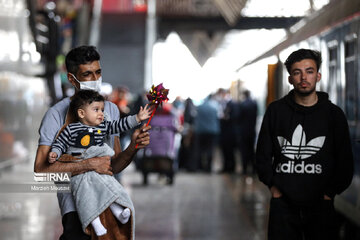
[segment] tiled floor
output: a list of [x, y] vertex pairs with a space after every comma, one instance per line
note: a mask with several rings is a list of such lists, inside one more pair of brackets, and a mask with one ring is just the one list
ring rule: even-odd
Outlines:
[[[267, 199], [266, 190], [257, 181], [247, 185], [243, 178], [237, 176], [194, 174], [187, 174], [184, 173], [176, 175], [175, 186], [166, 186], [156, 182], [146, 187], [139, 185], [133, 185], [131, 192], [136, 209], [137, 224], [136, 229], [137, 239], [149, 240], [162, 239], [187, 239], [191, 240], [200, 239], [209, 240], [214, 239], [265, 239], [264, 236], [267, 214]], [[135, 174], [132, 178], [135, 180]]]

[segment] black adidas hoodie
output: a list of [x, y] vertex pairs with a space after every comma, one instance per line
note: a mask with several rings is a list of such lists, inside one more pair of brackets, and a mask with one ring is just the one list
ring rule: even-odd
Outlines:
[[346, 189], [351, 182], [353, 174], [353, 158], [348, 126], [345, 116], [342, 110], [328, 100], [328, 93], [318, 92], [318, 102], [310, 107], [301, 106], [294, 101], [294, 94], [293, 89], [287, 96], [270, 104], [264, 116], [257, 143], [256, 158], [256, 166], [260, 180], [270, 188], [275, 185], [282, 193], [289, 200], [294, 204], [308, 206], [317, 203], [326, 195], [332, 198]]

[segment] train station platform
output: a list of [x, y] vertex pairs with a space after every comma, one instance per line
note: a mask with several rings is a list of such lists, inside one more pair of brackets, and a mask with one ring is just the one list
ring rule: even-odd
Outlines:
[[[129, 193], [134, 203], [136, 214], [136, 240], [203, 240], [229, 239], [258, 240], [265, 239], [268, 212], [269, 194], [265, 186], [256, 179], [245, 178], [236, 173], [232, 175], [212, 173], [213, 174], [180, 172], [176, 174], [174, 184], [168, 186], [163, 178], [155, 174], [150, 174], [148, 186], [142, 185], [142, 175], [135, 170], [133, 163], [122, 174], [121, 181]], [[61, 218], [55, 193], [19, 192], [2, 189], [0, 195], [0, 231], [2, 240], [53, 240], [58, 239], [62, 232]], [[29, 160], [13, 166], [0, 173], [0, 184], [13, 183], [25, 183], [33, 180], [33, 160]]]

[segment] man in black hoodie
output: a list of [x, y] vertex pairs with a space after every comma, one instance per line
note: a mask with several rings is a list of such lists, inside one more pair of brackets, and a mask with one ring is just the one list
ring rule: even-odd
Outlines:
[[288, 240], [305, 239], [338, 239], [336, 216], [333, 203], [334, 196], [344, 191], [351, 182], [353, 174], [353, 158], [347, 121], [343, 112], [340, 108], [330, 102], [327, 93], [316, 91], [316, 84], [320, 81], [321, 77], [319, 70], [321, 63], [321, 56], [319, 52], [307, 49], [301, 49], [292, 53], [284, 63], [289, 74], [288, 81], [293, 87], [289, 94], [281, 99], [270, 104], [264, 116], [257, 144], [256, 159], [256, 166], [260, 180], [269, 187], [271, 194], [268, 233], [268, 238], [277, 240], [284, 239]]

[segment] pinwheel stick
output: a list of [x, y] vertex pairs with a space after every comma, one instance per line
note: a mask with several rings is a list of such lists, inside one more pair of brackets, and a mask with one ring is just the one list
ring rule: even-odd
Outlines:
[[147, 126], [148, 126], [157, 109], [159, 105], [155, 105], [155, 107], [146, 125]]

